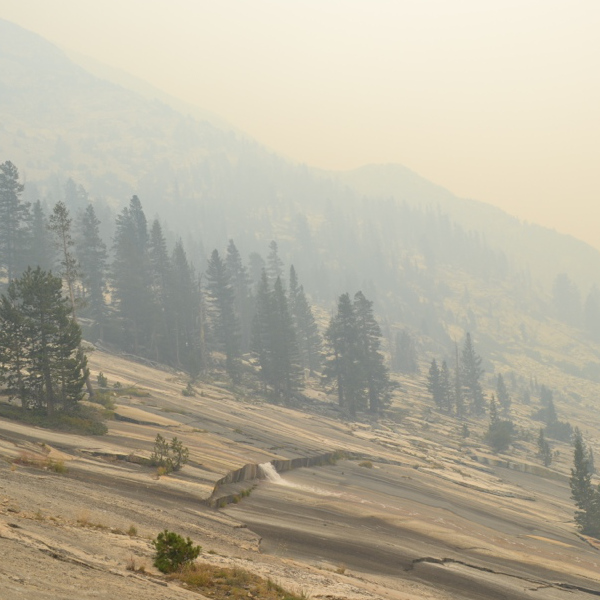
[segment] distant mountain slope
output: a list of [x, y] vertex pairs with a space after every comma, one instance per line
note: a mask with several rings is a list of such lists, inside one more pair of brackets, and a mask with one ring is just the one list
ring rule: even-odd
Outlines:
[[[515, 270], [529, 270], [533, 279], [543, 280], [546, 290], [557, 273], [568, 272], [585, 294], [593, 282], [600, 280], [600, 253], [577, 240], [534, 225], [525, 225], [498, 209], [476, 201], [460, 199], [399, 165], [374, 165], [341, 174], [331, 174], [290, 163], [246, 137], [182, 113], [163, 102], [98, 78], [72, 62], [63, 52], [39, 36], [0, 19], [0, 159], [14, 162], [34, 193], [58, 199], [68, 176], [85, 186], [91, 197], [103, 197], [119, 208], [134, 194], [139, 195], [149, 216], [161, 215], [176, 232], [201, 240], [207, 249], [233, 236], [247, 252], [264, 246], [266, 241], [277, 237], [287, 258], [316, 273], [322, 266], [324, 253], [347, 253], [331, 259], [344, 272], [339, 279], [361, 286], [374, 276], [373, 260], [386, 260], [391, 264], [400, 251], [422, 252], [424, 243], [442, 259], [456, 250], [458, 260], [469, 253], [465, 247], [459, 251], [451, 245], [474, 233], [470, 243], [507, 257]], [[393, 197], [408, 204], [409, 212], [390, 211], [380, 199]], [[423, 217], [427, 212], [441, 215], [437, 221]], [[435, 221], [445, 232], [427, 229]], [[397, 222], [420, 218], [420, 225]], [[327, 281], [331, 276], [322, 273], [314, 278]], [[404, 240], [391, 239], [402, 229]]]
[[[554, 276], [564, 271], [577, 282], [584, 297], [593, 283], [600, 281], [600, 253], [579, 240], [521, 221], [485, 203], [462, 199], [399, 165], [372, 165], [346, 173], [331, 173], [291, 163], [245, 136], [182, 113], [166, 103], [96, 77], [68, 59], [65, 53], [36, 35], [0, 19], [0, 161], [11, 160], [19, 168], [29, 199], [46, 198], [50, 204], [62, 198], [68, 177], [83, 185], [93, 199], [103, 198], [119, 211], [134, 193], [140, 197], [147, 218], [161, 217], [171, 242], [181, 235], [191, 261], [202, 274], [207, 256], [215, 247], [223, 251], [232, 237], [247, 263], [250, 252], [266, 253], [269, 242], [276, 239], [285, 266], [293, 265], [313, 302], [319, 305], [320, 323], [324, 326], [339, 294], [361, 290], [374, 302], [388, 340], [405, 327], [414, 333], [423, 356], [452, 357], [455, 342], [470, 330], [492, 365], [519, 370], [527, 377], [540, 372], [540, 381], [563, 381], [568, 374], [570, 389], [591, 379], [600, 381], [600, 346], [589, 342], [589, 332], [556, 323], [549, 293]], [[107, 209], [102, 219], [115, 219]], [[253, 268], [260, 273], [260, 259]]]
[[479, 201], [457, 197], [444, 188], [425, 179], [404, 166], [396, 164], [366, 165], [350, 171], [333, 174], [337, 180], [344, 183], [361, 195], [384, 198], [394, 198], [410, 205], [442, 211], [467, 230], [479, 232], [492, 247], [500, 249], [515, 263], [529, 268], [534, 279], [541, 279], [547, 284], [551, 283], [557, 273], [566, 272], [587, 292], [592, 283], [600, 281], [600, 252], [582, 241], [535, 224], [523, 222], [500, 209]]

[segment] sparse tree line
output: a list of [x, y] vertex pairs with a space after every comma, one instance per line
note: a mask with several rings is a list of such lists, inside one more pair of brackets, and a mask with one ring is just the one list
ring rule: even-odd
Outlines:
[[[287, 400], [303, 388], [305, 375], [319, 375], [324, 361], [340, 365], [336, 383], [341, 406], [349, 415], [365, 409], [377, 414], [386, 405], [391, 387], [380, 348], [381, 333], [372, 313], [372, 303], [358, 293], [352, 311], [352, 331], [338, 327], [339, 316], [333, 318], [324, 344], [308, 299], [292, 265], [287, 279], [276, 241], [271, 242], [266, 260], [254, 252], [247, 267], [232, 239], [222, 255], [216, 248], [210, 255], [205, 272], [199, 274], [189, 260], [181, 240], [176, 241], [170, 253], [161, 224], [156, 218], [149, 226], [141, 202], [136, 195], [117, 216], [111, 248], [104, 242], [93, 204], [88, 204], [72, 219], [64, 202], [57, 202], [48, 218], [40, 201], [31, 205], [20, 200], [23, 189], [16, 167], [9, 162], [0, 165], [0, 282], [5, 281], [2, 349], [1, 372], [10, 394], [19, 396], [28, 407], [22, 382], [38, 370], [33, 359], [38, 347], [34, 341], [25, 344], [16, 309], [28, 309], [33, 285], [41, 295], [51, 286], [58, 331], [72, 330], [68, 354], [74, 380], [87, 379], [86, 361], [80, 349], [81, 332], [76, 318], [80, 317], [92, 339], [113, 344], [124, 351], [186, 370], [193, 379], [216, 365], [222, 365], [234, 384], [242, 381], [250, 360], [265, 392], [276, 399]], [[7, 352], [10, 347], [31, 348], [28, 362]], [[50, 397], [48, 411], [55, 405], [54, 385], [49, 392], [50, 378], [38, 395]], [[350, 384], [346, 379], [350, 362], [356, 366], [351, 375], [361, 381]], [[69, 396], [75, 401], [83, 395], [81, 385]], [[340, 339], [346, 335], [353, 350], [342, 348]], [[44, 314], [37, 317], [40, 331], [47, 327]], [[51, 339], [57, 353], [61, 344], [57, 334]]]
[[[478, 416], [485, 414], [486, 410], [485, 396], [482, 389], [481, 378], [484, 372], [481, 366], [482, 359], [475, 351], [470, 333], [467, 332], [460, 355], [457, 347], [455, 347], [455, 359], [452, 369], [444, 359], [440, 368], [436, 359], [432, 360], [427, 377], [427, 389], [437, 407], [446, 412], [461, 417], [468, 413]], [[504, 402], [507, 398], [503, 397]]]
[[560, 273], [554, 280], [552, 291], [552, 300], [554, 316], [560, 320], [570, 325], [584, 330], [593, 341], [600, 343], [600, 291], [595, 284], [590, 288], [585, 300], [582, 300], [582, 293], [574, 281], [565, 273]]

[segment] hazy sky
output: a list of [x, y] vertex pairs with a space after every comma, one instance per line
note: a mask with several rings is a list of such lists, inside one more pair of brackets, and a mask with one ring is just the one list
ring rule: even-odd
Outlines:
[[274, 149], [294, 159], [324, 168], [344, 169], [377, 162], [399, 162], [460, 195], [493, 203], [520, 217], [571, 233], [600, 248], [600, 0], [58, 0], [0, 0], [0, 15], [63, 46], [140, 77], [178, 97], [211, 110]]

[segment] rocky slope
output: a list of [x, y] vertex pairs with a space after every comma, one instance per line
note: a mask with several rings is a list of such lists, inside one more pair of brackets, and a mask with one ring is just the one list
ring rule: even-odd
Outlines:
[[[330, 400], [320, 393], [295, 408], [276, 407], [238, 390], [230, 391], [218, 383], [199, 385], [195, 398], [180, 395], [185, 382], [179, 375], [97, 351], [91, 356], [94, 373], [102, 369], [111, 383], [136, 386], [136, 393], [120, 398], [107, 437], [91, 438], [59, 433], [0, 420], [0, 598], [173, 598], [197, 598], [197, 594], [166, 581], [153, 569], [150, 539], [165, 527], [187, 535], [204, 548], [199, 561], [236, 565], [266, 576], [292, 590], [316, 598], [586, 598], [600, 595], [599, 551], [575, 532], [567, 479], [571, 450], [558, 442], [559, 457], [548, 470], [540, 465], [534, 442], [519, 442], [508, 455], [494, 456], [480, 439], [487, 423], [468, 421], [471, 437], [461, 438], [459, 422], [432, 411], [419, 378], [403, 380], [388, 419], [381, 422], [341, 422]], [[157, 477], [155, 469], [144, 464], [157, 433], [182, 439], [190, 449], [190, 464], [177, 474]], [[308, 459], [343, 450], [351, 458], [283, 472], [277, 481], [256, 478], [258, 470], [248, 467], [235, 482], [214, 486], [234, 470], [271, 461], [286, 469], [291, 459]], [[599, 423], [588, 417], [588, 430], [599, 431]], [[517, 406], [521, 421], [527, 423], [526, 411]], [[65, 472], [57, 472], [50, 466], [64, 463]], [[242, 497], [242, 490], [252, 490], [250, 497]]]

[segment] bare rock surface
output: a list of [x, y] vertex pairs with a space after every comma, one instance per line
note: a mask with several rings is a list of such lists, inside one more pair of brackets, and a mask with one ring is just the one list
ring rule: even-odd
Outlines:
[[[589, 598], [600, 596], [600, 554], [594, 545], [576, 534], [567, 480], [570, 456], [567, 445], [550, 470], [536, 465], [534, 444], [524, 444], [507, 456], [494, 456], [479, 440], [478, 423], [470, 423], [472, 438], [461, 438], [452, 419], [432, 413], [420, 397], [422, 390], [410, 380], [401, 399], [406, 416], [382, 422], [347, 423], [335, 418], [335, 407], [315, 393], [310, 405], [289, 408], [269, 405], [256, 396], [243, 397], [215, 383], [199, 385], [195, 398], [180, 395], [186, 380], [171, 372], [159, 370], [97, 351], [91, 358], [93, 372], [102, 370], [109, 380], [148, 392], [120, 397], [115, 412], [125, 419], [109, 421], [109, 434], [100, 438], [78, 436], [0, 420], [0, 600], [84, 598], [164, 600], [201, 597], [167, 580], [154, 569], [151, 539], [167, 527], [202, 544], [201, 562], [245, 568], [308, 597], [338, 599], [412, 599]], [[288, 471], [273, 480], [247, 478], [215, 490], [215, 485], [230, 472], [261, 463], [314, 457], [338, 450], [350, 453], [351, 459]], [[169, 439], [176, 435], [190, 450], [190, 463], [178, 473], [160, 477], [147, 463], [157, 432]], [[58, 462], [65, 467], [57, 472], [50, 466]]]

